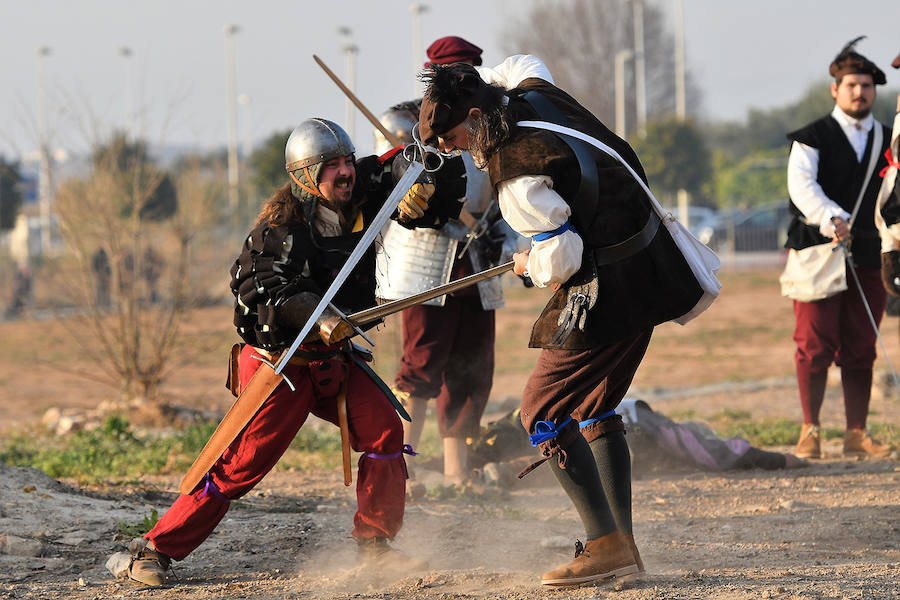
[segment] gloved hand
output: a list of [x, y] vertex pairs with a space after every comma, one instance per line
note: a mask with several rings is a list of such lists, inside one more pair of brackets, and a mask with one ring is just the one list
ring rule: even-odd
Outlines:
[[900, 296], [900, 251], [893, 250], [881, 254], [881, 267], [882, 281], [885, 288], [888, 293], [894, 296]]
[[436, 190], [434, 184], [428, 183], [414, 183], [410, 189], [404, 196], [399, 203], [398, 209], [400, 213], [400, 220], [405, 221], [414, 220], [423, 217], [429, 205], [429, 200]]

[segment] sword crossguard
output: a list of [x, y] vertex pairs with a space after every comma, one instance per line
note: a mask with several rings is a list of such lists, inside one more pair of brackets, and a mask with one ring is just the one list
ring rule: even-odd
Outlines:
[[[438, 149], [434, 147], [426, 145], [421, 140], [418, 127], [418, 123], [416, 123], [411, 130], [411, 134], [414, 142], [404, 147], [403, 151], [403, 155], [405, 159], [411, 162], [416, 161], [420, 162], [425, 166], [424, 171], [428, 173], [433, 173], [439, 171], [443, 166], [446, 158], [452, 157], [453, 153], [442, 152]], [[432, 154], [437, 156], [438, 162], [436, 167], [429, 167], [425, 159], [425, 154]]]
[[[255, 354], [251, 354], [250, 357], [254, 359], [258, 360], [262, 363], [267, 365], [275, 371], [277, 366], [264, 357]], [[288, 377], [283, 373], [278, 373], [284, 380], [292, 392], [297, 390], [294, 385]]]

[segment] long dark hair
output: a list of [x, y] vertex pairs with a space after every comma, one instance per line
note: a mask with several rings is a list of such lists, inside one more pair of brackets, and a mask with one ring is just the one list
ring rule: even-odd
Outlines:
[[480, 108], [481, 116], [467, 119], [465, 127], [469, 130], [469, 151], [482, 168], [486, 165], [491, 156], [496, 153], [510, 135], [511, 128], [506, 107], [503, 102], [505, 91], [500, 86], [491, 85], [483, 98]]
[[263, 207], [256, 220], [256, 227], [265, 221], [274, 226], [300, 224], [306, 221], [300, 201], [292, 195], [290, 181], [276, 190]]

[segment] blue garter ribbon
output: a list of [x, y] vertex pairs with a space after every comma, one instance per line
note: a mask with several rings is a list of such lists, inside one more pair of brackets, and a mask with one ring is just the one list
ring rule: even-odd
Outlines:
[[579, 423], [579, 428], [581, 429], [589, 425], [597, 422], [602, 421], [617, 414], [614, 409], [602, 414], [598, 417], [581, 421]]
[[571, 222], [568, 220], [555, 230], [539, 233], [533, 236], [532, 239], [537, 242], [545, 241], [562, 234], [567, 231], [576, 231]]
[[535, 425], [535, 434], [529, 434], [531, 445], [535, 447], [542, 443], [558, 436], [560, 430], [561, 430], [573, 420], [571, 416], [557, 427], [552, 421], [538, 421]]

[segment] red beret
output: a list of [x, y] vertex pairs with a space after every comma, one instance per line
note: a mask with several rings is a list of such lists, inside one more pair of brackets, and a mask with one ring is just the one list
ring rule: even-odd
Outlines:
[[470, 61], [477, 66], [482, 64], [481, 54], [483, 50], [462, 38], [455, 36], [447, 36], [438, 39], [431, 44], [426, 51], [429, 61], [424, 64], [425, 68], [435, 64], [446, 64]]
[[893, 60], [892, 65], [895, 68], [900, 68], [900, 54], [898, 54], [896, 58]]

